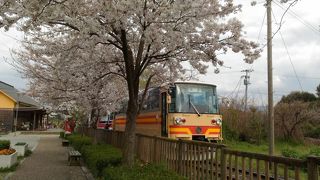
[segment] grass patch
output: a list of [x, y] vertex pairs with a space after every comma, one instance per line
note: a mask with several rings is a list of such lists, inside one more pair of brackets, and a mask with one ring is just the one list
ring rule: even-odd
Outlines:
[[264, 143], [260, 144], [260, 145], [248, 143], [248, 142], [241, 141], [237, 141], [231, 140], [233, 141], [226, 141], [224, 142], [228, 149], [229, 148], [235, 150], [248, 152], [257, 153], [267, 154], [268, 152], [268, 145]]
[[32, 152], [30, 149], [27, 149], [25, 152], [25, 153], [24, 157], [28, 157], [31, 156]]
[[130, 179], [149, 180], [186, 180], [186, 178], [180, 176], [172, 170], [168, 170], [165, 166], [156, 164], [145, 164], [147, 165], [136, 164], [133, 168], [129, 168], [125, 166], [111, 167], [105, 168], [103, 171], [103, 176], [105, 180], [126, 180]]
[[[306, 158], [309, 155], [320, 155], [320, 149], [318, 146], [314, 145], [306, 145], [302, 143], [297, 142], [283, 141], [277, 141], [275, 144], [275, 155], [302, 159]], [[235, 150], [255, 153], [268, 154], [269, 145], [265, 142], [260, 144], [261, 145], [252, 144], [247, 142], [241, 141], [237, 141], [231, 140], [233, 141], [224, 141], [225, 145], [229, 148]]]
[[20, 161], [26, 157], [22, 156], [19, 156], [18, 155], [17, 160]]
[[3, 173], [11, 172], [15, 171], [17, 167], [19, 164], [19, 162], [16, 163], [11, 166], [12, 167], [0, 168], [0, 172]]

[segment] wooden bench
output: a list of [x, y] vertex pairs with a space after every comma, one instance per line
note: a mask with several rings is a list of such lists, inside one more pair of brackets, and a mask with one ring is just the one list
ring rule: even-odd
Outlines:
[[75, 150], [73, 148], [69, 150], [68, 157], [69, 166], [74, 165], [80, 165], [81, 155], [81, 153], [79, 151]]
[[69, 146], [69, 140], [63, 139], [62, 142], [62, 146]]

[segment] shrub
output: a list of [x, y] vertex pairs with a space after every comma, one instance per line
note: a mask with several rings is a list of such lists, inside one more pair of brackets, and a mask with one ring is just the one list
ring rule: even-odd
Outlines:
[[93, 145], [89, 146], [85, 146], [82, 150], [83, 157], [88, 167], [94, 175], [99, 177], [102, 176], [102, 172], [105, 167], [116, 166], [120, 164], [121, 163], [122, 155], [121, 150], [110, 145]]
[[29, 149], [27, 149], [24, 156], [27, 157], [31, 155], [32, 153], [33, 152]]
[[226, 123], [224, 123], [222, 124], [223, 128], [222, 126], [223, 131], [222, 131], [224, 139], [233, 140], [238, 140], [239, 134], [238, 136], [237, 132], [228, 127]]
[[305, 134], [306, 137], [316, 138], [319, 139], [320, 137], [320, 129], [318, 126], [317, 128], [307, 131]]
[[300, 158], [301, 160], [302, 156], [303, 155], [301, 155], [296, 151], [295, 150], [286, 148], [287, 149], [283, 149], [281, 152], [281, 153], [284, 157], [295, 158]]
[[77, 150], [81, 151], [82, 147], [88, 145], [92, 145], [92, 138], [88, 137], [89, 136], [84, 136], [76, 134], [71, 134], [73, 135], [67, 136], [67, 138], [70, 142], [71, 145]]
[[133, 168], [123, 167], [125, 166], [113, 167], [109, 167], [104, 169], [103, 171], [103, 175], [104, 179], [113, 180], [124, 180], [131, 179], [148, 180], [152, 179], [153, 180], [183, 180], [187, 178], [185, 178], [180, 176], [176, 173], [174, 171], [168, 170], [162, 165], [153, 164], [141, 165], [137, 164]]
[[10, 141], [8, 140], [0, 140], [0, 150], [7, 149], [11, 148], [10, 147]]
[[61, 138], [65, 138], [65, 133], [66, 132], [62, 131], [61, 130], [59, 138], [60, 137]]
[[23, 146], [27, 144], [28, 143], [22, 142], [18, 142], [14, 145], [19, 146]]

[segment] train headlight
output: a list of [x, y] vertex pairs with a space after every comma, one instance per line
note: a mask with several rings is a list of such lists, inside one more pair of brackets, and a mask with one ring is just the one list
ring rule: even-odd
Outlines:
[[217, 125], [221, 126], [222, 124], [222, 119], [218, 118], [216, 121]]
[[175, 124], [180, 125], [185, 123], [187, 121], [183, 118], [177, 117], [174, 119]]

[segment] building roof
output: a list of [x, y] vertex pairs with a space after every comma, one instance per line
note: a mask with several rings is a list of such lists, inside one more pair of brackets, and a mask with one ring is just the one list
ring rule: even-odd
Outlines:
[[36, 106], [37, 107], [41, 105], [33, 99], [31, 97], [24, 94], [20, 92], [11, 85], [0, 81], [0, 91], [1, 91], [11, 98], [16, 102], [17, 102], [32, 106]]

